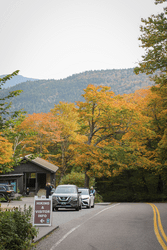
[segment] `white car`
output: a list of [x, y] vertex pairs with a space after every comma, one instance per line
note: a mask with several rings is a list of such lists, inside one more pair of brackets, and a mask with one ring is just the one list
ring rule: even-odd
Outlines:
[[79, 190], [81, 196], [82, 206], [86, 206], [88, 208], [94, 207], [94, 197], [92, 193], [90, 193], [90, 189], [88, 188], [81, 188], [77, 189]]

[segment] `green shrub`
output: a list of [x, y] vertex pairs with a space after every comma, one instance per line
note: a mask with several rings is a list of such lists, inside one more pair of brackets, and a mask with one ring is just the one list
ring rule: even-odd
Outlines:
[[103, 201], [103, 197], [101, 195], [96, 192], [95, 199], [95, 203], [102, 203]]
[[17, 196], [17, 197], [12, 200], [18, 201], [22, 201], [22, 196]]
[[30, 248], [33, 244], [32, 242], [34, 238], [34, 236], [37, 236], [37, 230], [30, 222], [31, 219], [32, 209], [30, 205], [29, 208], [24, 207], [24, 211], [21, 211], [21, 209], [16, 208], [12, 210], [0, 211], [0, 250], [8, 250], [6, 249], [15, 250], [23, 250], [30, 249]]
[[[75, 185], [79, 187], [84, 187], [85, 178], [85, 174], [84, 173], [72, 172], [69, 174], [68, 174], [62, 178], [61, 182], [59, 183], [62, 184], [71, 184]], [[93, 186], [94, 184], [94, 179], [92, 179], [94, 178], [90, 179], [90, 186]]]
[[3, 196], [1, 199], [0, 197], [0, 202], [7, 201]]
[[68, 174], [62, 178], [60, 185], [61, 184], [72, 184], [77, 186], [80, 187], [84, 186], [84, 175], [83, 173], [73, 172], [69, 174]]

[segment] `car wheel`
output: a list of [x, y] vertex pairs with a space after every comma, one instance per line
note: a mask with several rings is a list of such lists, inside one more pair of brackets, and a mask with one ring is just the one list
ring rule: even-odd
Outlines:
[[53, 207], [52, 211], [57, 211], [59, 209], [54, 207]]
[[89, 205], [87, 207], [89, 210], [91, 207], [91, 203], [89, 201]]
[[3, 194], [1, 192], [0, 197], [0, 199], [3, 198], [7, 201], [8, 201], [7, 197]]
[[80, 209], [79, 205], [79, 203], [76, 208], [76, 211], [79, 211], [79, 207]]
[[2, 194], [0, 194], [0, 198], [4, 198], [4, 195]]

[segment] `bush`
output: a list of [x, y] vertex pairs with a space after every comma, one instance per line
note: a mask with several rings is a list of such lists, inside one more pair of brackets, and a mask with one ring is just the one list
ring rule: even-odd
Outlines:
[[95, 203], [102, 203], [103, 201], [103, 197], [101, 195], [96, 192], [95, 199]]
[[[84, 187], [85, 178], [85, 174], [84, 173], [72, 172], [69, 174], [68, 174], [62, 178], [61, 182], [59, 183], [62, 184], [71, 184], [75, 185], [79, 187]], [[90, 186], [93, 186], [94, 182], [94, 181], [93, 177], [91, 180], [90, 178]]]
[[3, 196], [1, 199], [0, 197], [0, 202], [7, 201]]
[[69, 174], [68, 174], [62, 178], [60, 185], [61, 184], [72, 184], [77, 186], [80, 187], [84, 186], [84, 175], [83, 173], [73, 172]]
[[14, 250], [23, 250], [30, 249], [30, 248], [33, 244], [32, 242], [34, 238], [34, 236], [37, 236], [37, 229], [31, 225], [30, 221], [31, 219], [32, 209], [30, 205], [29, 208], [24, 207], [24, 211], [21, 211], [21, 209], [16, 208], [12, 210], [0, 211], [0, 250], [8, 250], [6, 249]]
[[18, 196], [13, 199], [13, 200], [18, 201], [22, 201], [22, 196]]

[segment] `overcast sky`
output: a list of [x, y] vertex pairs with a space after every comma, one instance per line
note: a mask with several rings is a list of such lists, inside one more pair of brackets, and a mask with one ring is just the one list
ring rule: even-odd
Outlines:
[[144, 53], [144, 49], [140, 48], [138, 38], [140, 35], [141, 18], [147, 18], [152, 14], [156, 14], [162, 12], [164, 4], [155, 5], [153, 0], [0, 0], [0, 75], [5, 74], [9, 74], [16, 70], [20, 70], [20, 75], [33, 78], [42, 79], [56, 79], [65, 78], [73, 74], [91, 70], [131, 68], [135, 67]]

